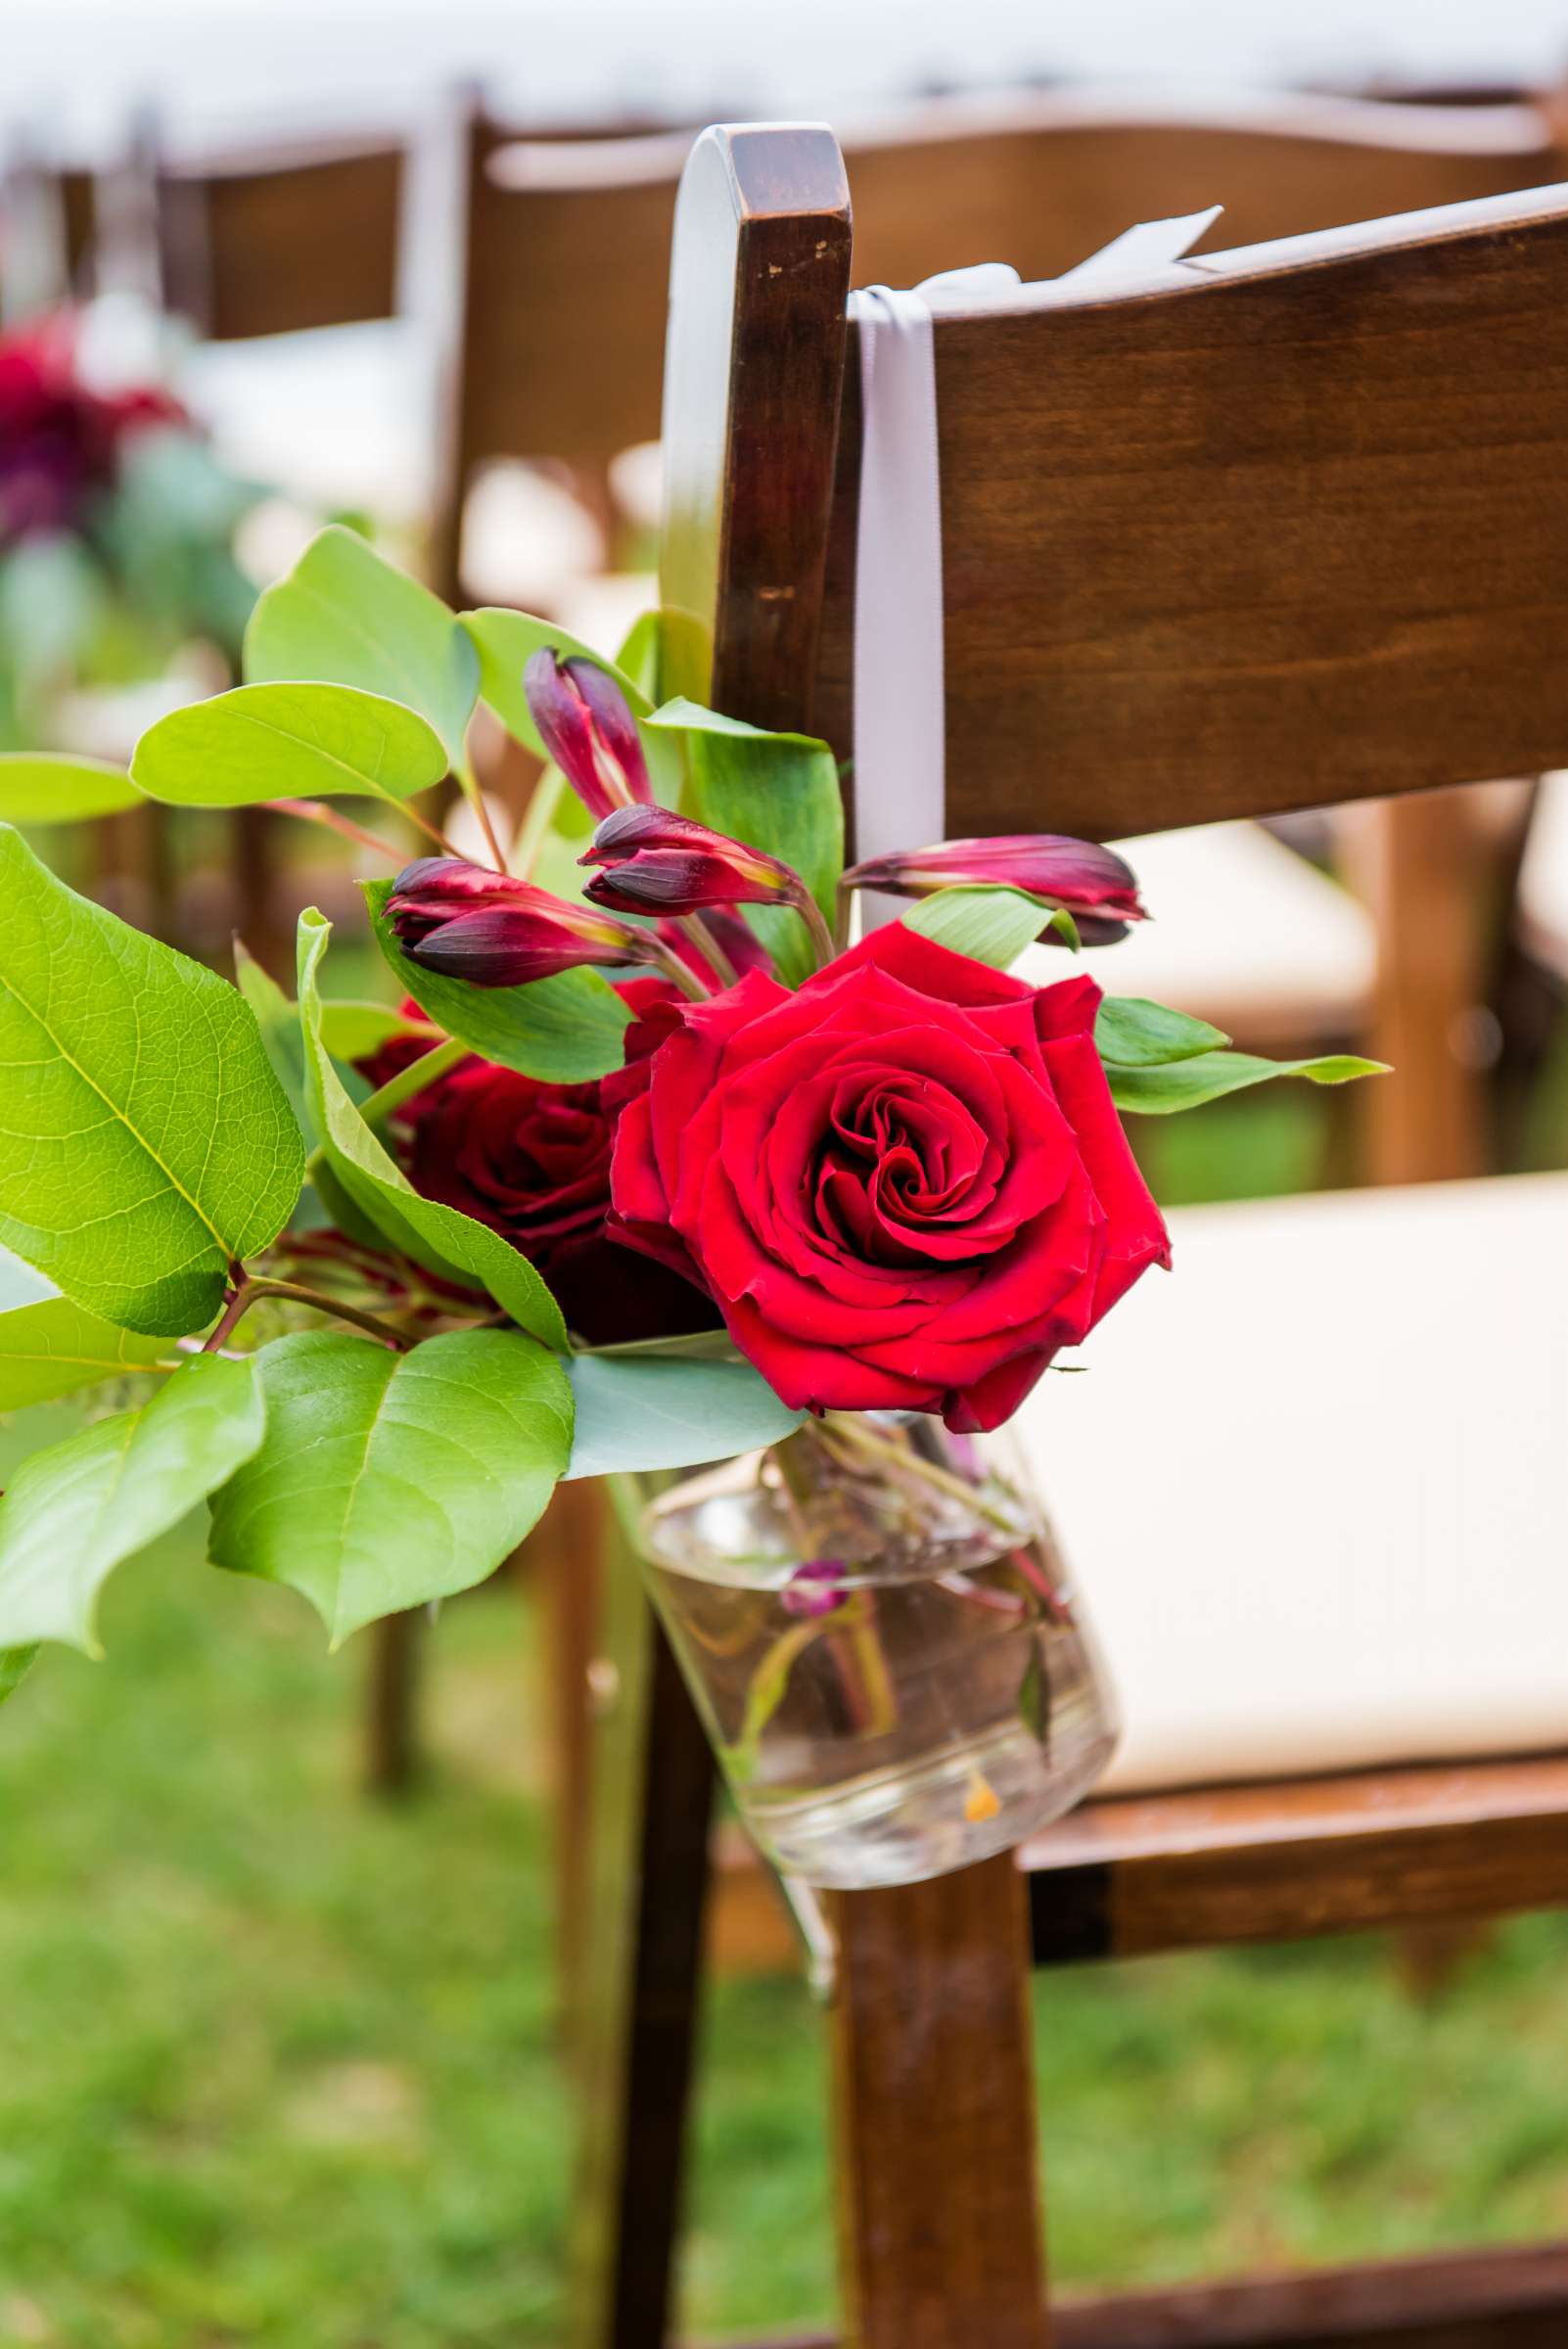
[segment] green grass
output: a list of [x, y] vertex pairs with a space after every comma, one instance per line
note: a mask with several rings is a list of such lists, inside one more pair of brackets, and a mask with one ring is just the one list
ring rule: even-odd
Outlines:
[[[300, 1602], [205, 1570], [194, 1532], [123, 1571], [105, 1606], [106, 1665], [53, 1650], [0, 1716], [0, 2349], [68, 2343], [71, 2349], [551, 2349], [560, 2339], [574, 2111], [558, 2061], [536, 1687], [523, 1608], [506, 1587], [448, 1607], [434, 1644], [431, 1789], [401, 1814], [358, 1793], [361, 1641], [332, 1661]], [[1050, 2245], [1058, 2284], [1117, 2283], [1568, 2232], [1562, 2049], [1568, 2041], [1568, 1917], [1523, 1919], [1493, 1936], [1436, 2004], [1408, 1996], [1383, 1944], [1368, 1940], [1072, 1971], [1036, 1982]], [[833, 2301], [821, 2021], [797, 1979], [722, 1983], [708, 2013], [684, 2287], [686, 2327], [698, 2337], [829, 2322]], [[1211, 1191], [1236, 1149], [1279, 1179], [1309, 1180], [1319, 1128], [1287, 1098], [1173, 1127], [1158, 1173], [1165, 1196]], [[0, 1467], [43, 1433], [44, 1412], [0, 1434]]]

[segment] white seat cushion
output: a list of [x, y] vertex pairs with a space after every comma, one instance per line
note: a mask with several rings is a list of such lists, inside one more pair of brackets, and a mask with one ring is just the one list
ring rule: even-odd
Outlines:
[[1568, 1746], [1568, 1176], [1552, 1174], [1190, 1210], [1172, 1216], [1175, 1273], [1149, 1272], [1086, 1344], [1083, 1376], [1045, 1376], [1016, 1422], [1121, 1694], [1126, 1735], [1105, 1786], [1130, 1790]]
[[[1365, 1026], [1376, 970], [1376, 937], [1365, 909], [1349, 893], [1258, 825], [1237, 821], [1118, 842], [1136, 873], [1152, 918], [1116, 945], [1088, 955], [1090, 973], [1109, 992], [1149, 997], [1211, 1020], [1250, 1043], [1356, 1036]], [[1018, 967], [1040, 984], [1063, 973], [1060, 951], [1038, 946]]]
[[1523, 940], [1529, 950], [1559, 975], [1568, 978], [1568, 773], [1558, 772], [1544, 777], [1533, 815], [1519, 880], [1519, 914]]

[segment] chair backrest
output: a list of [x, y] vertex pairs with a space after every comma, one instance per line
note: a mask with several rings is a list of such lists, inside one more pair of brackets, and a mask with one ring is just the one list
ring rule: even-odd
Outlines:
[[[1546, 112], [1525, 101], [1482, 107], [1402, 106], [1315, 96], [1166, 99], [1118, 88], [1078, 91], [938, 100], [840, 133], [854, 180], [856, 282], [901, 285], [978, 257], [1008, 259], [1026, 278], [1059, 274], [1129, 219], [1192, 210], [1223, 195], [1227, 241], [1244, 242], [1547, 181], [1557, 174]], [[471, 278], [475, 330], [487, 338], [486, 364], [465, 394], [465, 436], [473, 456], [555, 454], [598, 463], [658, 431], [669, 256], [677, 187], [693, 134], [679, 130], [651, 136], [498, 145], [475, 174]]]
[[209, 341], [231, 341], [391, 318], [397, 310], [400, 220], [406, 162], [404, 142], [392, 136], [261, 148], [199, 160], [159, 160], [154, 170], [159, 265], [165, 306], [190, 319]]
[[[945, 532], [948, 829], [955, 834], [1041, 827], [1106, 836], [1540, 770], [1568, 759], [1568, 318], [1558, 295], [1568, 252], [1568, 188], [1495, 198], [1175, 263], [1124, 292], [1046, 290], [1030, 306], [938, 319], [935, 331]], [[843, 311], [851, 265], [844, 162], [826, 129], [771, 127], [705, 133], [684, 180], [673, 271], [666, 432], [669, 508], [663, 594], [686, 619], [683, 687], [711, 684], [720, 707], [761, 723], [812, 722], [848, 754], [859, 401]]]

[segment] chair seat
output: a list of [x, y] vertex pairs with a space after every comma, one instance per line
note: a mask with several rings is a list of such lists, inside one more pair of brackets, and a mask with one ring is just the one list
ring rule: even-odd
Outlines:
[[1568, 1175], [1549, 1174], [1181, 1211], [1171, 1217], [1176, 1273], [1150, 1272], [1083, 1350], [1085, 1375], [1042, 1379], [1017, 1422], [1120, 1693], [1126, 1731], [1104, 1790], [1129, 1792], [1436, 1760], [1546, 1751], [1568, 1745]]
[[[1238, 821], [1120, 842], [1137, 874], [1152, 918], [1115, 947], [1089, 957], [1094, 976], [1110, 990], [1171, 1003], [1212, 1021], [1249, 1045], [1323, 1044], [1364, 1033], [1376, 972], [1376, 938], [1366, 911], [1350, 894], [1258, 825]], [[1060, 955], [1039, 947], [1024, 969], [1039, 979], [1060, 976]]]

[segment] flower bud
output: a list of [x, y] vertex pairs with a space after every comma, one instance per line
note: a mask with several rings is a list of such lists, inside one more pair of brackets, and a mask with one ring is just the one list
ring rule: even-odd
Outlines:
[[677, 916], [712, 906], [745, 902], [798, 904], [805, 896], [804, 885], [790, 867], [763, 852], [656, 806], [621, 808], [601, 823], [579, 863], [606, 866], [586, 886], [590, 902], [623, 911]]
[[950, 842], [903, 853], [871, 858], [846, 872], [844, 886], [919, 898], [950, 887], [1007, 886], [1066, 909], [1074, 918], [1085, 944], [1109, 944], [1125, 936], [1128, 924], [1147, 918], [1130, 866], [1108, 848], [1063, 836], [1016, 835]]
[[842, 1560], [823, 1558], [807, 1561], [795, 1570], [778, 1592], [781, 1611], [801, 1619], [815, 1619], [836, 1611], [845, 1601], [846, 1568]]
[[547, 646], [530, 657], [524, 674], [524, 688], [530, 711], [550, 756], [596, 821], [624, 806], [652, 802], [653, 793], [635, 721], [623, 694], [608, 672], [586, 658], [562, 659]]
[[615, 966], [660, 960], [662, 951], [655, 937], [584, 905], [563, 901], [537, 887], [455, 858], [432, 857], [411, 863], [396, 879], [387, 909], [404, 954], [425, 969], [488, 989], [520, 985], [584, 965]]

